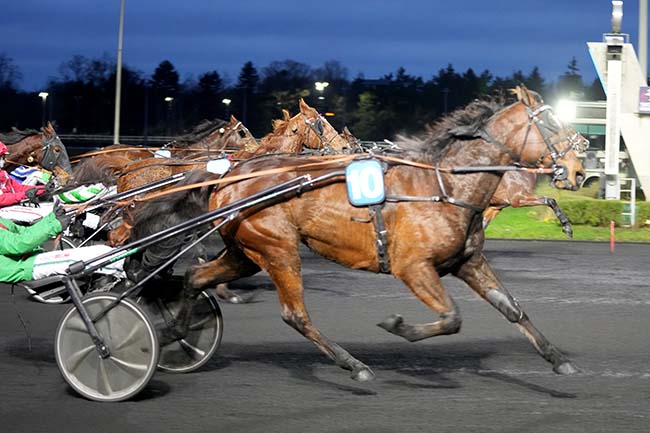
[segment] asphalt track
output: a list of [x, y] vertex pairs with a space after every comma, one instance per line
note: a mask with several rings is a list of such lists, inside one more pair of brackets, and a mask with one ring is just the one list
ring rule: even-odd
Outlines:
[[[268, 278], [262, 274], [240, 281], [236, 287], [245, 293], [257, 288], [257, 295], [250, 305], [222, 305], [226, 330], [217, 356], [200, 371], [183, 375], [157, 373], [147, 388], [131, 401], [109, 404], [89, 402], [75, 394], [61, 378], [53, 354], [53, 337], [60, 315], [69, 307], [29, 302], [21, 291], [12, 298], [6, 285], [0, 297], [0, 432], [86, 432], [374, 432], [650, 432], [650, 244], [618, 244], [614, 255], [605, 243], [525, 241], [487, 241], [486, 254], [503, 281], [549, 340], [566, 352], [581, 370], [576, 376], [557, 376], [519, 332], [461, 282], [449, 276], [443, 279], [465, 318], [460, 334], [410, 344], [374, 325], [393, 313], [400, 313], [411, 323], [432, 321], [434, 316], [392, 277], [349, 270], [305, 252], [304, 257], [305, 297], [313, 321], [328, 336], [375, 370], [376, 380], [360, 384], [350, 379], [347, 372], [332, 364], [317, 348], [281, 321], [277, 299]], [[33, 349], [28, 348], [26, 334], [17, 317], [18, 309], [28, 322]]]

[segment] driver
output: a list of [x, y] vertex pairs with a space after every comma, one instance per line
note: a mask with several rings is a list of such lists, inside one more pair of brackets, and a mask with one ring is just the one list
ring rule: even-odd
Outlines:
[[[110, 246], [100, 245], [46, 252], [39, 248], [43, 243], [61, 233], [63, 229], [69, 225], [71, 217], [62, 208], [58, 208], [30, 226], [20, 226], [9, 220], [0, 218], [0, 282], [11, 283], [28, 280], [35, 280], [51, 275], [65, 273], [69, 265], [75, 262], [98, 256], [112, 250]], [[97, 270], [96, 272], [111, 275], [122, 276], [123, 259]]]
[[37, 186], [30, 186], [24, 185], [11, 178], [7, 172], [2, 168], [5, 164], [7, 154], [9, 154], [9, 150], [5, 144], [0, 141], [0, 207], [4, 207], [16, 204], [26, 199], [34, 202], [38, 196], [45, 192], [45, 186], [41, 185]]

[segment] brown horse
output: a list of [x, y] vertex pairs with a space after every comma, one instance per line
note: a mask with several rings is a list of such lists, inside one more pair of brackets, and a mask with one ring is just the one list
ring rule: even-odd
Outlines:
[[273, 131], [262, 138], [259, 147], [253, 152], [244, 151], [238, 152], [233, 155], [234, 160], [248, 159], [252, 157], [272, 153], [285, 153], [296, 154], [305, 149], [310, 149], [326, 151], [330, 150], [339, 151], [349, 147], [348, 143], [344, 140], [325, 118], [319, 114], [317, 110], [308, 105], [304, 100], [300, 98], [299, 103], [300, 113], [290, 118], [288, 111], [283, 110], [283, 119], [273, 120]]
[[[349, 147], [347, 142], [343, 140], [332, 126], [320, 114], [301, 99], [299, 103], [300, 113], [290, 118], [289, 112], [283, 109], [283, 118], [274, 121], [274, 130], [260, 140], [260, 144], [255, 147], [246, 145], [233, 155], [233, 159], [250, 158], [266, 154], [273, 154], [284, 153], [296, 154], [304, 149], [321, 149], [330, 148], [338, 150]], [[118, 191], [125, 191], [183, 172], [191, 170], [206, 170], [207, 160], [190, 160], [150, 158], [131, 163], [124, 167], [117, 181]], [[123, 223], [109, 233], [109, 244], [115, 246], [123, 244], [129, 237], [133, 226], [133, 211], [123, 214]], [[222, 285], [218, 290], [219, 297], [237, 302], [244, 301]], [[231, 125], [236, 128], [235, 118], [231, 116]], [[235, 134], [241, 138], [242, 134]]]
[[[547, 206], [551, 208], [561, 224], [563, 232], [570, 238], [573, 236], [573, 230], [570, 222], [559, 206], [554, 198], [545, 196], [536, 195], [534, 191], [537, 181], [536, 173], [511, 171], [504, 174], [490, 202], [490, 206], [483, 212], [483, 227], [486, 228], [503, 209], [509, 206], [516, 208], [532, 206]], [[571, 127], [566, 127], [572, 148], [579, 152], [583, 152], [589, 147], [589, 141]]]
[[[557, 373], [573, 373], [577, 368], [536, 329], [527, 315], [495, 275], [482, 253], [484, 241], [482, 215], [501, 179], [501, 173], [484, 167], [508, 165], [515, 162], [532, 166], [552, 154], [563, 153], [566, 176], [556, 180], [555, 186], [576, 189], [584, 170], [574, 152], [556, 147], [567, 142], [566, 131], [560, 128], [540, 128], [538, 121], [547, 119], [551, 108], [539, 104], [536, 94], [522, 87], [522, 99], [508, 106], [480, 100], [442, 120], [451, 126], [437, 137], [425, 140], [413, 139], [398, 145], [410, 149], [402, 161], [389, 160], [384, 179], [386, 198], [382, 208], [353, 207], [348, 200], [340, 162], [330, 163], [334, 167], [307, 165], [322, 162], [323, 158], [283, 157], [255, 159], [242, 162], [228, 176], [246, 175], [251, 177], [222, 186], [211, 196], [210, 209], [218, 209], [306, 173], [314, 179], [323, 174], [339, 176], [304, 188], [294, 194], [262, 203], [238, 214], [219, 229], [227, 248], [214, 260], [188, 269], [185, 279], [184, 304], [177, 316], [179, 327], [163, 337], [163, 341], [185, 335], [194, 299], [203, 288], [266, 271], [276, 286], [283, 320], [312, 342], [338, 365], [351, 371], [354, 379], [367, 380], [375, 376], [370, 369], [320, 332], [312, 322], [304, 304], [299, 251], [300, 242], [327, 258], [354, 269], [389, 272], [408, 286], [416, 297], [440, 316], [439, 320], [424, 324], [408, 324], [397, 314], [378, 324], [383, 329], [411, 341], [459, 332], [461, 322], [459, 309], [441, 282], [442, 275], [452, 274], [466, 282], [472, 289], [518, 327], [544, 359], [551, 363]], [[463, 170], [457, 175], [451, 169], [479, 165], [479, 172]], [[259, 177], [255, 172], [274, 168], [283, 172]], [[387, 242], [377, 242], [383, 233]]]
[[[74, 179], [77, 184], [100, 182], [106, 185], [114, 185], [122, 175], [138, 184], [130, 187], [123, 185], [120, 191], [132, 188], [166, 176], [169, 173], [188, 170], [197, 167], [197, 163], [186, 163], [184, 169], [169, 170], [162, 168], [165, 158], [154, 158], [156, 149], [141, 148], [119, 144], [115, 144], [84, 155], [74, 171]], [[220, 120], [203, 122], [193, 129], [191, 133], [181, 136], [167, 148], [174, 159], [183, 159], [197, 157], [209, 157], [212, 152], [221, 152], [225, 150], [236, 151], [242, 149], [249, 149], [254, 150], [257, 146], [257, 142], [248, 129], [232, 115], [230, 121], [226, 122]], [[147, 170], [141, 171], [139, 167], [146, 167], [150, 165], [156, 166], [151, 171]], [[124, 173], [135, 173], [128, 176]], [[127, 185], [129, 181], [123, 180]]]
[[185, 142], [184, 146], [180, 146], [181, 142], [176, 142], [170, 147], [171, 155], [175, 158], [183, 158], [205, 156], [210, 156], [211, 152], [232, 151], [247, 151], [252, 152], [256, 150], [259, 145], [254, 137], [243, 123], [232, 115], [228, 123], [216, 129], [206, 136], [195, 142]]
[[4, 134], [0, 134], [0, 140], [6, 144], [9, 150], [9, 154], [4, 169], [9, 172], [20, 165], [27, 166], [39, 165], [45, 169], [54, 173], [59, 177], [61, 183], [71, 175], [72, 170], [67, 151], [57, 134], [52, 124], [49, 122], [40, 132], [35, 130], [27, 130], [23, 131], [14, 128], [10, 133]]

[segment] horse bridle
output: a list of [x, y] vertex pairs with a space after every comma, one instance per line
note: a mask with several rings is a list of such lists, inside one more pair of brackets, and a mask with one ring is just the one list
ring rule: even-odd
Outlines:
[[58, 136], [54, 135], [47, 139], [45, 133], [42, 136], [42, 143], [41, 150], [42, 154], [41, 158], [40, 165], [47, 170], [53, 171], [56, 166], [63, 153], [60, 148], [57, 152], [55, 145], [56, 144], [63, 146]]
[[308, 117], [304, 114], [302, 114], [305, 121], [309, 128], [307, 132], [306, 140], [309, 141], [309, 132], [312, 131], [314, 132], [320, 141], [324, 148], [331, 147], [331, 143], [334, 137], [339, 134], [334, 131], [335, 136], [331, 139], [327, 139], [324, 135], [324, 129], [323, 118], [319, 113], [313, 121]]
[[[498, 147], [507, 153], [517, 165], [521, 165], [521, 156], [523, 155], [533, 125], [536, 126], [546, 145], [548, 152], [540, 156], [538, 159], [531, 167], [539, 167], [547, 157], [551, 158], [552, 162], [551, 166], [553, 170], [552, 180], [557, 181], [566, 180], [568, 176], [568, 169], [558, 161], [570, 151], [579, 148], [581, 136], [577, 132], [559, 139], [559, 132], [564, 129], [559, 121], [553, 114], [552, 109], [549, 105], [542, 105], [534, 110], [527, 106], [525, 107], [529, 120], [524, 140], [518, 154], [513, 152], [497, 140], [496, 140], [483, 128], [479, 129], [479, 134], [482, 138]], [[556, 144], [567, 140], [567, 146], [559, 151], [555, 146]], [[558, 137], [554, 140], [553, 141], [553, 137]]]

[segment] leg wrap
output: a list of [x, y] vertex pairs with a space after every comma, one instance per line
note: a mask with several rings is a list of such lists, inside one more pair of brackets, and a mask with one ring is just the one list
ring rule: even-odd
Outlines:
[[524, 317], [524, 313], [520, 308], [516, 300], [511, 296], [496, 289], [490, 289], [486, 295], [486, 299], [498, 310], [511, 322], [516, 323], [520, 321]]

